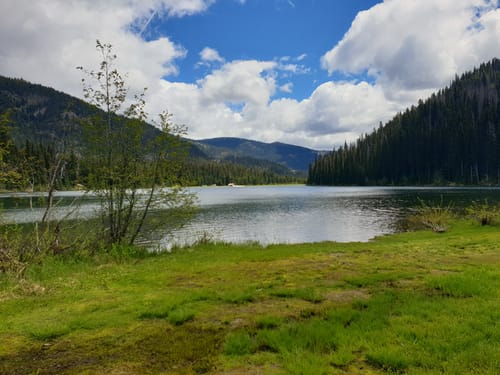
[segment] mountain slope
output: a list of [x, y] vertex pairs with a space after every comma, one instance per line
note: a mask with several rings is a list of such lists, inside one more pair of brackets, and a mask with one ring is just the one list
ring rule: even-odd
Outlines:
[[293, 170], [300, 171], [307, 171], [309, 164], [315, 160], [320, 152], [303, 147], [276, 142], [272, 143], [267, 143], [238, 138], [223, 138], [206, 139], [195, 141], [206, 154], [217, 159], [223, 159], [229, 156], [235, 157], [236, 156], [248, 158], [262, 159], [283, 165]]
[[81, 100], [44, 86], [30, 83], [21, 79], [13, 79], [0, 76], [0, 114], [11, 109], [11, 129], [12, 137], [18, 142], [23, 143], [27, 139], [33, 142], [54, 142], [69, 138], [73, 142], [80, 143], [82, 134], [78, 119], [92, 114], [96, 111], [89, 105]]
[[[81, 120], [91, 115], [104, 116], [103, 112], [79, 99], [45, 86], [28, 82], [21, 79], [15, 79], [0, 76], [0, 115], [10, 109], [10, 135], [19, 147], [24, 147], [27, 141], [33, 144], [43, 144], [55, 149], [62, 148], [76, 150], [86, 146], [82, 130]], [[303, 178], [308, 164], [312, 159], [304, 159], [301, 168], [294, 164], [289, 168], [279, 153], [272, 154], [266, 151], [266, 156], [271, 154], [272, 158], [263, 157], [265, 144], [259, 147], [259, 153], [254, 155], [229, 148], [219, 148], [206, 143], [184, 139], [189, 143], [190, 157], [197, 161], [214, 161], [237, 165], [247, 168], [255, 168], [281, 175], [297, 176], [293, 169], [301, 169]], [[153, 137], [159, 134], [159, 130], [153, 126], [147, 126], [148, 137]], [[196, 163], [189, 164], [195, 169]], [[300, 149], [295, 146], [289, 146], [293, 149]], [[249, 144], [253, 141], [244, 140]]]
[[[105, 116], [104, 112], [82, 100], [51, 88], [19, 79], [14, 79], [0, 76], [0, 114], [10, 110], [11, 130], [11, 135], [18, 145], [23, 145], [27, 140], [33, 143], [42, 143], [57, 147], [63, 144], [68, 148], [77, 148], [84, 147], [84, 142], [82, 120], [91, 116]], [[153, 126], [146, 124], [146, 137], [154, 137], [159, 134], [159, 130]]]
[[393, 119], [370, 134], [362, 137], [355, 143], [347, 145], [321, 157], [310, 166], [308, 184], [325, 185], [396, 184], [400, 185], [415, 184], [465, 184], [469, 185], [488, 184], [500, 185], [500, 60], [495, 59], [457, 78], [451, 85], [402, 113], [397, 114]]

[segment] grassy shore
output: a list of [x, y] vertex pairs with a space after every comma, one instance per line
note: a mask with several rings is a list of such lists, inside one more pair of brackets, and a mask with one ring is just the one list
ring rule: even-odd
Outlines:
[[447, 232], [439, 234], [425, 231], [387, 236], [368, 243], [329, 243], [274, 246], [207, 244], [146, 258], [101, 259], [49, 258], [42, 265], [30, 267], [22, 281], [0, 274], [0, 374], [72, 374], [76, 373], [137, 374], [186, 374], [203, 373], [226, 374], [498, 374], [500, 367], [500, 228], [457, 222]]

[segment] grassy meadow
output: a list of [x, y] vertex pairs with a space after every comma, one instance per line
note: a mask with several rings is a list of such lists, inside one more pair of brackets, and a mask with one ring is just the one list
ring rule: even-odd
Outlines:
[[365, 374], [500, 374], [500, 228], [461, 221], [455, 223], [444, 233], [422, 231], [385, 236], [367, 243], [329, 243], [262, 246], [256, 245], [202, 244], [170, 253], [140, 257], [51, 257], [27, 269], [22, 279], [0, 273], [0, 374], [11, 374]]

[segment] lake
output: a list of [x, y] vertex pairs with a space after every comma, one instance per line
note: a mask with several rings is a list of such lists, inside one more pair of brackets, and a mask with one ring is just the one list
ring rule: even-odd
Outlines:
[[[173, 238], [165, 237], [161, 242], [162, 248], [169, 248], [172, 243], [188, 244], [197, 239], [207, 237], [211, 239], [238, 243], [252, 241], [256, 241], [263, 244], [280, 243], [295, 243], [329, 241], [347, 242], [352, 241], [367, 241], [377, 236], [395, 232], [398, 228], [399, 220], [408, 213], [411, 208], [418, 207], [420, 199], [431, 202], [447, 204], [451, 201], [456, 208], [468, 206], [473, 200], [482, 201], [487, 198], [490, 203], [500, 202], [500, 188], [404, 188], [382, 187], [320, 187], [298, 186], [257, 186], [253, 187], [203, 187], [189, 189], [198, 195], [200, 210], [188, 225], [174, 234]], [[3, 207], [3, 221], [8, 222], [29, 222], [40, 218], [43, 213], [43, 198], [40, 194], [32, 198], [33, 209], [29, 209], [29, 194], [0, 194], [0, 203]], [[76, 192], [59, 192], [58, 216], [62, 216], [69, 211], [68, 205], [76, 197], [83, 194]], [[78, 212], [79, 217], [83, 218], [93, 216], [95, 209], [95, 199], [83, 195], [83, 203]]]
[[194, 189], [200, 198], [201, 210], [191, 223], [177, 234], [177, 240], [188, 238], [187, 233], [201, 235], [205, 233], [212, 234], [215, 238], [231, 242], [257, 241], [263, 244], [278, 243], [295, 243], [329, 241], [345, 242], [356, 241], [367, 241], [377, 236], [395, 232], [402, 217], [408, 214], [409, 210], [419, 206], [419, 199], [440, 204], [442, 199], [444, 204], [451, 202], [458, 208], [467, 206], [474, 200], [482, 200], [486, 199], [490, 202], [500, 202], [500, 189], [458, 188], [399, 188], [377, 187], [340, 187], [273, 186], [269, 187], [249, 187], [231, 188], [223, 187]]

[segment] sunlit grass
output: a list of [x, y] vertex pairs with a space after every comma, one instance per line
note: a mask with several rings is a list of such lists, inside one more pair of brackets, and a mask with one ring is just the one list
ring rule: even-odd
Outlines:
[[104, 257], [53, 257], [27, 269], [23, 281], [0, 273], [0, 373], [64, 372], [69, 373], [179, 373], [214, 373], [325, 374], [396, 373], [419, 374], [464, 373], [495, 374], [500, 364], [500, 233], [497, 228], [464, 222], [453, 222], [447, 233], [417, 232], [386, 236], [368, 243], [337, 244], [333, 243], [261, 246], [255, 245], [206, 244], [155, 256], [127, 257], [127, 249]]

